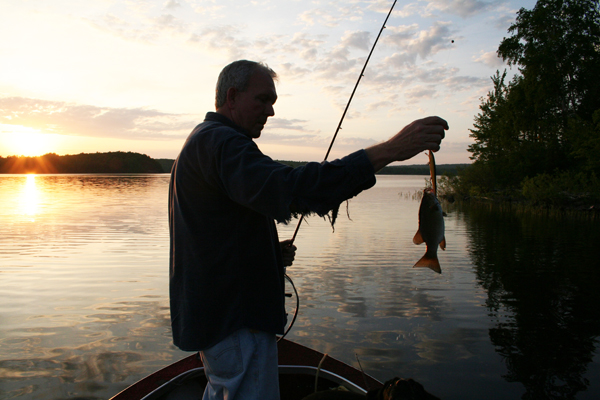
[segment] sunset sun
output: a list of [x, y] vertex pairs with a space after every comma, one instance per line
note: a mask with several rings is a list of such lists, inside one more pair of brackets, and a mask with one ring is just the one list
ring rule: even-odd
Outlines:
[[6, 138], [4, 143], [6, 147], [3, 152], [10, 155], [34, 157], [43, 155], [51, 152], [55, 152], [56, 143], [52, 140], [52, 136], [56, 136], [35, 132], [14, 132], [10, 133], [3, 133]]

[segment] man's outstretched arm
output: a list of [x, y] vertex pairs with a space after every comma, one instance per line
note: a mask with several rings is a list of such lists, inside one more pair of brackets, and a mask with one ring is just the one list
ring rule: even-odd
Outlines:
[[412, 122], [386, 141], [375, 145], [365, 149], [367, 155], [373, 166], [376, 172], [392, 162], [406, 160], [426, 150], [438, 151], [442, 140], [445, 136], [445, 130], [449, 129], [448, 123], [443, 119], [439, 117], [426, 117]]

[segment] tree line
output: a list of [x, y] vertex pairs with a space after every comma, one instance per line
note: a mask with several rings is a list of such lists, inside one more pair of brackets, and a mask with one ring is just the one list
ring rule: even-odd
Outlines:
[[498, 71], [491, 77], [493, 88], [482, 101], [470, 135], [475, 141], [468, 149], [474, 162], [454, 179], [450, 179], [450, 185], [456, 193], [466, 196], [487, 196], [512, 199], [521, 199], [543, 204], [562, 205], [578, 200], [600, 202], [600, 16], [598, 0], [538, 0], [532, 11], [520, 8], [515, 21], [508, 30], [511, 36], [502, 40], [496, 53], [511, 67], [517, 67], [518, 73], [507, 83], [507, 71]]
[[[387, 166], [376, 173], [379, 175], [430, 175], [430, 170], [429, 165], [424, 163], [425, 164], [409, 165], [397, 165]], [[469, 164], [441, 164], [437, 166], [437, 175], [443, 175], [454, 176], [462, 169], [464, 169]], [[281, 163], [285, 164], [294, 168], [305, 165], [307, 161], [278, 161]]]
[[146, 155], [132, 152], [109, 152], [107, 153], [83, 153], [75, 155], [66, 155], [62, 156], [52, 153], [37, 157], [22, 157], [12, 156], [4, 158], [0, 156], [0, 173], [13, 173], [17, 174], [26, 173], [34, 173], [38, 174], [51, 173], [160, 173], [165, 172], [159, 162]]
[[[38, 157], [22, 157], [12, 156], [4, 158], [0, 156], [0, 173], [12, 173], [16, 174], [31, 173], [41, 174], [56, 173], [170, 173], [175, 159], [155, 159], [143, 154], [131, 152], [109, 152], [107, 153], [96, 153], [60, 156], [56, 154], [51, 153]], [[377, 173], [379, 174], [406, 175], [429, 175], [429, 165], [388, 166]], [[438, 166], [438, 174], [456, 175], [457, 171], [466, 166], [466, 164], [446, 164]], [[278, 161], [294, 168], [305, 165], [306, 161]]]

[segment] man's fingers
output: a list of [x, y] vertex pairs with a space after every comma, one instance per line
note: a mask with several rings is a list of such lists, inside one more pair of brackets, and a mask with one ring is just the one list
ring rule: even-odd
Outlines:
[[423, 137], [424, 143], [428, 150], [436, 152], [440, 149], [441, 142], [445, 137], [445, 132], [448, 128], [447, 122], [443, 119], [439, 117], [428, 117], [421, 120], [421, 123], [427, 128], [423, 130]]
[[432, 116], [421, 119], [421, 122], [425, 125], [438, 125], [442, 126], [444, 130], [448, 130], [449, 128], [447, 121], [439, 117], [435, 116]]

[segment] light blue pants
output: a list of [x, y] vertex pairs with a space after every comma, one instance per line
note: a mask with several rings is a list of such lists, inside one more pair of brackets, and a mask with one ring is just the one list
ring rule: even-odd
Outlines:
[[247, 329], [241, 329], [214, 346], [200, 352], [208, 382], [204, 393], [203, 400], [279, 400], [278, 358], [276, 335]]

